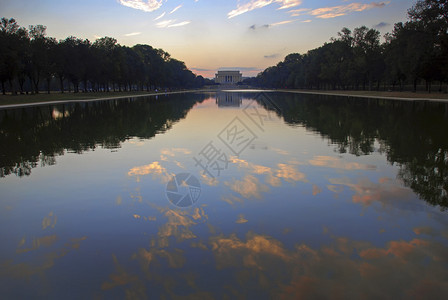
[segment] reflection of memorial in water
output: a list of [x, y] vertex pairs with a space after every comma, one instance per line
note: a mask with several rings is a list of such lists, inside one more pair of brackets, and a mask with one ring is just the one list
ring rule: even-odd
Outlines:
[[236, 92], [220, 92], [216, 94], [216, 104], [220, 107], [240, 107], [242, 103], [242, 93]]

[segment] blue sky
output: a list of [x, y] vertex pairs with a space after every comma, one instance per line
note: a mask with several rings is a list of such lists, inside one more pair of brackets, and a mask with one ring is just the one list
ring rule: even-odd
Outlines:
[[116, 38], [120, 44], [130, 46], [140, 43], [163, 49], [168, 52], [175, 58], [183, 61], [196, 73], [211, 78], [218, 68], [239, 68], [245, 76], [255, 75], [264, 69], [281, 61], [287, 54], [295, 52], [302, 53], [322, 45], [344, 27], [354, 28], [364, 25], [377, 28], [383, 34], [392, 30], [394, 23], [406, 20], [407, 10], [416, 2], [411, 0], [366, 1], [362, 0], [77, 0], [0, 0], [1, 17], [13, 17], [23, 26], [41, 24], [46, 25], [48, 35], [60, 39], [72, 35], [77, 37], [94, 41], [97, 37], [110, 36]]

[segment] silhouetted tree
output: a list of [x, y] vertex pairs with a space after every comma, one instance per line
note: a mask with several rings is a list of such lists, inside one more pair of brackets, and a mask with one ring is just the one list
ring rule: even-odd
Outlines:
[[204, 82], [203, 77], [198, 78], [186, 67], [184, 62], [171, 58], [169, 53], [161, 49], [156, 49], [148, 45], [137, 45], [131, 48], [119, 45], [116, 39], [109, 37], [100, 38], [92, 43], [88, 40], [84, 40], [71, 36], [58, 42], [53, 38], [46, 36], [46, 27], [42, 25], [29, 26], [29, 30], [19, 26], [15, 20], [2, 18], [0, 26], [0, 81], [3, 94], [8, 90], [4, 83], [9, 83], [9, 90], [13, 93], [17, 93], [17, 83], [22, 93], [27, 79], [34, 93], [38, 93], [43, 79], [45, 79], [48, 93], [53, 79], [58, 79], [61, 93], [63, 93], [68, 85], [69, 91], [72, 85], [74, 92], [96, 90], [104, 91], [115, 90], [143, 90], [145, 86], [147, 91], [154, 87], [168, 88], [172, 87], [179, 88], [203, 86]]
[[[290, 64], [288, 56], [275, 66], [269, 67], [251, 81], [254, 85], [277, 88], [298, 88], [367, 89], [380, 88], [381, 83], [390, 84], [393, 88], [398, 84], [401, 91], [405, 83], [412, 84], [415, 91], [419, 82], [424, 79], [430, 93], [432, 81], [437, 81], [441, 84], [448, 81], [448, 5], [446, 1], [432, 0], [419, 0], [408, 12], [408, 22], [395, 24], [393, 32], [385, 35], [385, 42], [381, 45], [379, 31], [362, 26], [351, 30], [345, 27], [339, 32], [337, 37], [320, 47], [309, 51], [301, 56], [301, 61]], [[298, 58], [298, 54], [291, 54]]]

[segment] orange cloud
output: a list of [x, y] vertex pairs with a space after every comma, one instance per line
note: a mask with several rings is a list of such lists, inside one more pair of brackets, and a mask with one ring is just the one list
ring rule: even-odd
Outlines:
[[316, 9], [310, 11], [309, 14], [323, 19], [332, 18], [343, 16], [352, 12], [359, 12], [374, 8], [383, 7], [391, 2], [373, 2], [368, 4], [360, 3], [352, 3], [345, 5], [329, 7], [320, 8]]
[[159, 178], [162, 182], [162, 183], [166, 183], [170, 181], [173, 175], [167, 172], [166, 168], [165, 168], [161, 166], [159, 162], [156, 161], [152, 163], [147, 165], [135, 167], [131, 169], [128, 173], [128, 176], [136, 176], [138, 181], [139, 180], [139, 176], [152, 175], [154, 179], [155, 178]]
[[280, 5], [281, 6], [277, 9], [286, 9], [294, 7], [301, 5], [302, 1], [303, 0], [252, 0], [242, 5], [238, 4], [236, 9], [233, 10], [228, 13], [228, 18], [232, 18], [237, 16], [251, 11], [257, 9], [262, 8], [271, 4], [276, 3]]
[[313, 184], [313, 186], [312, 195], [314, 196], [322, 192], [322, 191], [317, 185]]
[[380, 178], [379, 183], [371, 182], [368, 178], [361, 179], [356, 183], [352, 183], [350, 179], [346, 177], [342, 178], [336, 178], [328, 180], [333, 184], [333, 188], [329, 189], [335, 192], [339, 192], [335, 190], [338, 186], [346, 186], [353, 190], [356, 194], [352, 196], [352, 201], [355, 203], [359, 203], [369, 207], [372, 203], [378, 202], [386, 206], [392, 201], [396, 207], [401, 203], [400, 200], [405, 201], [402, 205], [406, 205], [406, 202], [412, 193], [409, 189], [405, 188], [393, 181], [385, 181]]
[[248, 222], [248, 220], [244, 218], [244, 215], [240, 214], [238, 219], [235, 223], [239, 224], [243, 224]]
[[238, 193], [245, 198], [251, 198], [251, 197], [259, 199], [261, 198], [261, 192], [265, 192], [269, 190], [267, 186], [260, 183], [258, 179], [252, 175], [247, 175], [241, 180], [234, 180], [230, 184], [229, 182], [225, 182], [226, 185], [230, 187], [230, 189]]
[[306, 178], [305, 174], [298, 171], [291, 165], [283, 164], [277, 164], [278, 168], [276, 175], [278, 178], [282, 178], [287, 181], [290, 182], [296, 181], [309, 182]]
[[367, 165], [354, 162], [345, 162], [338, 158], [329, 156], [317, 156], [308, 162], [312, 165], [316, 166], [333, 168], [347, 170], [375, 170], [377, 166], [371, 165]]
[[44, 217], [43, 221], [42, 222], [42, 229], [44, 230], [49, 227], [54, 228], [56, 228], [55, 227], [57, 220], [57, 216], [54, 216], [52, 211], [47, 215], [49, 216]]
[[293, 16], [300, 16], [305, 14], [314, 16], [317, 18], [326, 19], [333, 18], [346, 15], [353, 12], [359, 12], [367, 10], [374, 8], [380, 8], [388, 5], [391, 1], [386, 1], [382, 2], [372, 2], [368, 4], [362, 3], [352, 3], [345, 5], [318, 8], [316, 9], [309, 9], [305, 8], [301, 9], [291, 10], [288, 12]]

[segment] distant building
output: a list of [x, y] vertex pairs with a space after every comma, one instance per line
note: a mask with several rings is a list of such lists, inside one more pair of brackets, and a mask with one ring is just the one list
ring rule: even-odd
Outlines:
[[242, 74], [238, 71], [218, 71], [216, 75], [215, 76], [215, 83], [226, 85], [231, 85], [239, 83], [237, 82], [242, 82]]

